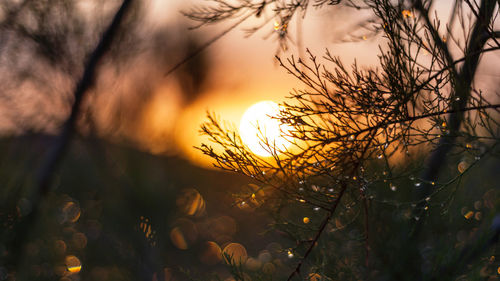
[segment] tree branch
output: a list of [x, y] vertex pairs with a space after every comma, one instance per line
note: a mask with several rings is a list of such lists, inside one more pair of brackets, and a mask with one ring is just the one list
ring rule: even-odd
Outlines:
[[347, 183], [343, 182], [340, 192], [337, 199], [333, 203], [327, 215], [323, 220], [315, 236], [311, 242], [311, 244], [305, 253], [302, 259], [300, 260], [295, 269], [289, 276], [287, 281], [291, 281], [294, 276], [300, 274], [301, 267], [312, 251], [325, 229], [335, 212], [335, 211], [339, 204], [347, 187]]
[[[481, 35], [487, 31], [487, 27], [492, 17], [496, 0], [482, 0], [478, 18], [471, 34], [467, 50], [470, 55], [465, 55], [465, 60], [458, 74], [455, 85], [453, 85], [453, 91], [458, 101], [452, 104], [452, 108], [447, 122], [450, 134], [441, 138], [437, 147], [428, 159], [426, 169], [424, 170], [422, 178], [425, 182], [420, 190], [419, 199], [427, 197], [432, 187], [429, 183], [436, 180], [449, 152], [456, 140], [457, 135], [456, 133], [459, 129], [462, 123], [466, 106], [470, 95], [472, 84], [479, 61], [482, 49], [487, 39]], [[422, 224], [422, 220], [417, 224]]]
[[[487, 39], [483, 34], [488, 32], [488, 26], [492, 18], [496, 3], [496, 0], [482, 0], [479, 9], [476, 21], [467, 45], [464, 63], [452, 81], [452, 93], [456, 98], [456, 102], [452, 103], [447, 122], [450, 133], [441, 138], [436, 148], [427, 160], [422, 176], [423, 182], [421, 187], [417, 192], [419, 203], [414, 211], [419, 218], [426, 202], [423, 199], [430, 195], [433, 187], [430, 183], [436, 181], [445, 163], [448, 154], [456, 141], [460, 127], [464, 118], [465, 109], [470, 97], [472, 85], [482, 52]], [[419, 257], [415, 242], [423, 227], [425, 220], [423, 216], [420, 220], [416, 221], [414, 231], [410, 233], [408, 238], [413, 250], [409, 256], [403, 261], [402, 268], [412, 265], [414, 269], [418, 269], [420, 262], [416, 263], [413, 259]], [[437, 31], [431, 26], [427, 16], [425, 18], [433, 37], [438, 36]], [[421, 0], [414, 1], [416, 8], [424, 12]], [[434, 38], [440, 48], [447, 46], [438, 38]], [[422, 274], [419, 269], [414, 273]], [[415, 279], [421, 279], [419, 275]]]
[[97, 46], [86, 63], [85, 70], [74, 91], [74, 101], [72, 106], [70, 115], [65, 122], [60, 134], [54, 142], [42, 164], [36, 179], [34, 190], [34, 194], [32, 198], [33, 211], [29, 214], [19, 223], [15, 233], [15, 237], [12, 246], [15, 251], [11, 251], [14, 270], [20, 265], [24, 249], [23, 247], [30, 232], [28, 229], [35, 225], [40, 209], [41, 202], [50, 190], [51, 184], [55, 173], [62, 158], [65, 153], [72, 138], [75, 132], [76, 122], [80, 112], [82, 102], [88, 90], [94, 86], [97, 67], [102, 58], [109, 49], [123, 19], [133, 2], [132, 0], [124, 0], [109, 26], [103, 34]]
[[[286, 281], [289, 281], [296, 275], [300, 274], [300, 270], [303, 263], [311, 253], [314, 247], [318, 241], [335, 212], [348, 186], [348, 185], [345, 181], [341, 181], [341, 189], [337, 198], [333, 203], [327, 215], [321, 224], [314, 238], [311, 242], [311, 244], [305, 253], [302, 259], [300, 260], [295, 269], [290, 275]], [[373, 131], [368, 137], [368, 142], [361, 153], [360, 158], [355, 164], [350, 173], [349, 178], [356, 174], [357, 169], [358, 169], [365, 154], [369, 148], [375, 136]]]

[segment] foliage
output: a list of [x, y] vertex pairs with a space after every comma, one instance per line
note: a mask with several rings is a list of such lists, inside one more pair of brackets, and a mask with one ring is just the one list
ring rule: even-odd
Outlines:
[[[433, 1], [296, 1], [215, 1], [216, 5], [194, 9], [186, 14], [202, 25], [250, 15], [275, 19], [277, 36], [284, 45], [288, 36], [287, 29], [294, 17], [303, 17], [310, 6], [321, 8], [331, 5], [343, 4], [359, 10], [370, 10], [373, 16], [370, 26], [359, 26], [371, 36], [382, 36], [384, 43], [379, 52], [379, 65], [375, 68], [363, 68], [354, 63], [351, 68], [345, 66], [340, 58], [328, 52], [320, 59], [308, 51], [308, 58], [276, 58], [283, 68], [303, 83], [305, 89], [293, 91], [277, 117], [283, 125], [282, 136], [292, 141], [288, 148], [277, 147], [261, 133], [262, 144], [273, 157], [257, 157], [244, 144], [236, 131], [224, 125], [211, 113], [201, 132], [210, 137], [212, 144], [203, 144], [199, 149], [214, 159], [217, 167], [246, 175], [261, 183], [266, 208], [276, 215], [273, 227], [291, 239], [289, 252], [298, 257], [287, 278], [359, 280], [439, 280], [444, 277], [451, 279], [463, 272], [468, 279], [479, 278], [475, 269], [489, 266], [482, 260], [490, 256], [495, 259], [499, 229], [498, 222], [488, 229], [498, 211], [498, 187], [487, 195], [495, 198], [475, 236], [466, 242], [459, 238], [459, 245], [449, 237], [461, 232], [457, 227], [463, 217], [455, 211], [461, 204], [470, 204], [488, 190], [483, 184], [470, 198], [466, 183], [491, 178], [493, 174], [469, 171], [477, 168], [498, 167], [499, 114], [498, 93], [483, 91], [475, 86], [480, 84], [480, 58], [489, 58], [489, 52], [497, 53], [500, 46], [496, 28], [499, 4], [495, 1], [455, 1], [445, 27], [433, 12]], [[255, 197], [255, 193], [243, 193], [237, 203], [244, 203]], [[438, 243], [432, 243], [430, 231], [435, 232]], [[464, 272], [464, 264], [477, 264]], [[458, 163], [458, 171], [447, 168]], [[469, 221], [471, 215], [467, 210], [463, 215]], [[496, 275], [489, 271], [480, 278]], [[451, 219], [441, 214], [453, 213]]]

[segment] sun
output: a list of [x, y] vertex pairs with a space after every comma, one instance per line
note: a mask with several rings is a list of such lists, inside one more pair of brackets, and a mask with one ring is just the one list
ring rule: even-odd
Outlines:
[[[274, 102], [270, 101], [261, 101], [249, 107], [243, 115], [240, 122], [239, 133], [244, 144], [256, 155], [267, 157], [272, 155], [271, 153], [275, 148], [277, 153], [281, 150], [286, 149], [291, 143], [284, 135], [288, 133], [290, 129], [290, 125], [282, 124], [279, 119], [273, 118], [278, 116], [280, 111], [280, 106]], [[267, 148], [264, 141], [265, 138], [270, 145], [271, 149]]]

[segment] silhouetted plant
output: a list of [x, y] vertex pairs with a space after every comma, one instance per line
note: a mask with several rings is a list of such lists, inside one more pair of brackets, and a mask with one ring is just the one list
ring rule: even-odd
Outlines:
[[[275, 32], [282, 45], [286, 45], [289, 25], [294, 17], [303, 17], [309, 7], [323, 8], [329, 5], [346, 5], [361, 10], [370, 9], [373, 17], [369, 24], [358, 27], [369, 36], [383, 36], [384, 44], [380, 47], [378, 67], [360, 67], [355, 63], [349, 68], [328, 51], [321, 59], [308, 51], [308, 58], [275, 58], [285, 70], [303, 83], [305, 89], [292, 91], [277, 117], [282, 124], [282, 136], [291, 142], [287, 148], [276, 145], [261, 132], [259, 138], [271, 157], [260, 157], [252, 153], [236, 131], [211, 114], [201, 128], [202, 133], [210, 138], [211, 144], [201, 144], [200, 150], [214, 159], [216, 167], [246, 175], [260, 182], [265, 195], [260, 196], [255, 191], [241, 194], [236, 204], [248, 204], [255, 200], [266, 201], [262, 206], [276, 216], [274, 228], [290, 238], [290, 247], [282, 249], [294, 258], [287, 280], [299, 277], [314, 280], [427, 280], [456, 279], [462, 272], [469, 278], [478, 278], [475, 269], [494, 263], [481, 261], [488, 255], [494, 260], [500, 226], [498, 222], [498, 188], [493, 192], [497, 202], [484, 219], [476, 237], [457, 246], [454, 238], [450, 241], [444, 238], [456, 233], [457, 218], [448, 221], [440, 215], [458, 208], [456, 202], [468, 202], [464, 196], [468, 191], [459, 188], [472, 177], [477, 181], [492, 175], [469, 171], [475, 166], [498, 168], [499, 112], [498, 93], [478, 89], [480, 58], [499, 49], [499, 31], [494, 29], [498, 14], [498, 2], [493, 0], [473, 1], [454, 1], [449, 20], [443, 25], [432, 7], [434, 1], [397, 1], [377, 0], [355, 1], [218, 1], [212, 6], [193, 8], [186, 16], [204, 25], [240, 17], [265, 15], [264, 24], [270, 19], [275, 19]], [[428, 231], [434, 231], [441, 244], [431, 243], [433, 234]], [[449, 169], [450, 163], [458, 163], [458, 172]], [[481, 276], [495, 278], [490, 269]], [[465, 265], [473, 263], [480, 266], [463, 269]], [[497, 223], [487, 230], [496, 214]], [[342, 246], [337, 239], [351, 240]]]

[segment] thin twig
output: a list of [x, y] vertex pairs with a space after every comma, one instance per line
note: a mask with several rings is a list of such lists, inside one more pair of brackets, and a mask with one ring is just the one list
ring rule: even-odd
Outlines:
[[347, 187], [347, 183], [343, 182], [341, 189], [337, 198], [333, 203], [327, 215], [323, 220], [314, 238], [312, 239], [311, 244], [305, 253], [302, 259], [300, 260], [295, 269], [290, 275], [286, 281], [291, 281], [294, 276], [300, 274], [300, 270], [303, 263], [308, 257], [311, 253], [316, 244], [321, 236], [332, 217], [342, 198]]
[[168, 76], [175, 71], [180, 67], [195, 57], [214, 43], [220, 39], [238, 26], [251, 16], [254, 14], [249, 13], [249, 14], [243, 17], [235, 23], [202, 45], [184, 58], [168, 70], [164, 75], [165, 77]]

